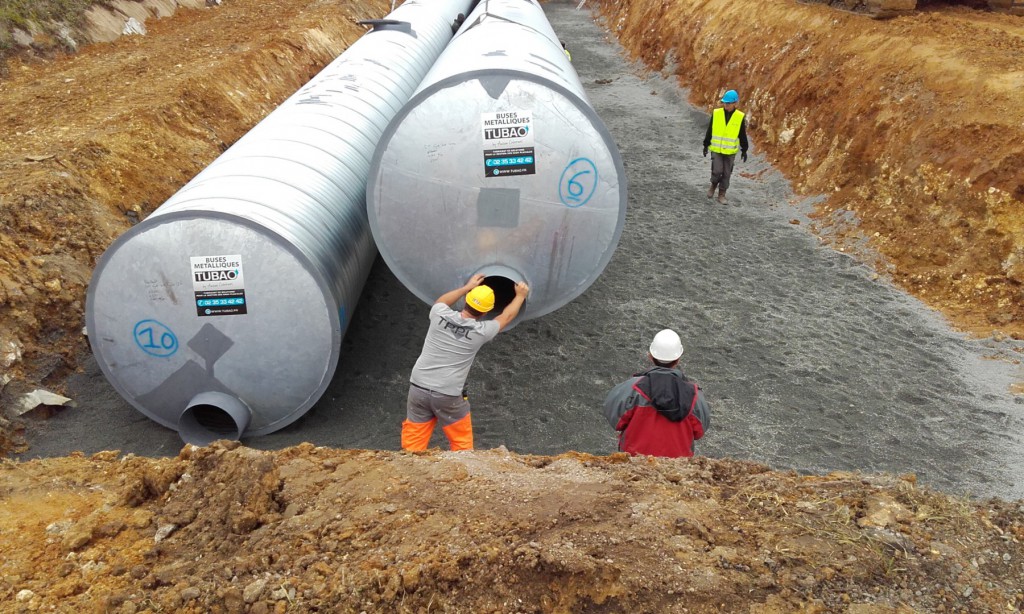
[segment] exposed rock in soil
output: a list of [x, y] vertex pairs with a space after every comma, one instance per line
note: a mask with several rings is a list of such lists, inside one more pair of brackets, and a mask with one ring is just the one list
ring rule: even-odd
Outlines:
[[6, 57], [17, 56], [24, 60], [54, 57], [64, 53], [72, 53], [89, 44], [113, 41], [124, 35], [146, 34], [146, 20], [170, 17], [180, 8], [193, 9], [219, 5], [221, 1], [199, 0], [108, 0], [102, 3], [74, 2], [53, 2], [37, 3], [33, 6], [20, 3], [14, 4], [0, 15], [0, 76], [7, 76]]
[[764, 466], [743, 462], [568, 454], [555, 457], [520, 456], [503, 451], [416, 454], [334, 450], [304, 445], [271, 454], [221, 442], [205, 449], [186, 447], [177, 458], [156, 460], [105, 454], [0, 465], [0, 597], [9, 611], [97, 611], [260, 612], [280, 611], [509, 612], [858, 612], [1017, 611], [1024, 606], [1024, 510], [1019, 502], [970, 503], [916, 487], [911, 478], [832, 474], [821, 478], [771, 472]]

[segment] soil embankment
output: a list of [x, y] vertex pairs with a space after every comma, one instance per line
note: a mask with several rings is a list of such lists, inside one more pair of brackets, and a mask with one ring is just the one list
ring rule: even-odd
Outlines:
[[600, 7], [606, 24], [630, 53], [655, 70], [672, 70], [691, 92], [691, 101], [710, 109], [724, 90], [735, 87], [748, 114], [754, 145], [788, 175], [798, 193], [828, 195], [814, 216], [819, 232], [832, 235], [838, 246], [869, 258], [865, 246], [885, 257], [876, 265], [907, 290], [948, 316], [959, 328], [984, 334], [997, 330], [1020, 338], [1024, 331], [1024, 110], [1019, 93], [1024, 89], [1024, 18], [947, 4], [923, 5], [917, 13], [889, 21], [876, 21], [821, 5], [778, 0], [750, 3], [721, 0], [663, 2], [659, 0], [601, 0]]
[[724, 460], [672, 460], [571, 454], [554, 457], [524, 457], [503, 451], [413, 454], [335, 450], [307, 445], [272, 453], [219, 444], [204, 449], [186, 448], [177, 459], [147, 459], [107, 453], [0, 466], [0, 593], [5, 611], [190, 612], [636, 612], [871, 613], [1020, 611], [1024, 604], [1024, 513], [1015, 503], [972, 504], [916, 488], [912, 481], [845, 474], [811, 477], [775, 473], [760, 465]]

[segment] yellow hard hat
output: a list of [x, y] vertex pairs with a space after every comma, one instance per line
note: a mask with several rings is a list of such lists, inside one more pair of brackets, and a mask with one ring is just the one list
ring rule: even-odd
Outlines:
[[493, 309], [495, 301], [495, 296], [493, 291], [489, 286], [483, 285], [479, 285], [471, 290], [466, 297], [466, 304], [481, 313], [487, 313]]

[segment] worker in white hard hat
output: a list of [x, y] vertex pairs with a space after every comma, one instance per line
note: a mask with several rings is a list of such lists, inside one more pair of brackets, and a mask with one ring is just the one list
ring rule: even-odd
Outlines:
[[[470, 408], [465, 383], [477, 353], [481, 347], [509, 325], [519, 313], [530, 290], [525, 282], [516, 283], [514, 299], [492, 320], [481, 319], [496, 306], [493, 288], [483, 284], [485, 276], [477, 273], [464, 285], [440, 296], [430, 310], [430, 323], [421, 353], [412, 370], [407, 401], [407, 415], [402, 425], [401, 444], [403, 449], [416, 451], [427, 449], [435, 425], [440, 422], [452, 450], [472, 450], [474, 445]], [[454, 304], [465, 296], [465, 304], [459, 312], [453, 309]]]
[[723, 107], [714, 109], [711, 120], [708, 125], [703, 143], [703, 154], [706, 158], [710, 150], [712, 157], [711, 182], [706, 198], [713, 198], [717, 188], [719, 204], [728, 204], [726, 193], [730, 185], [730, 180], [737, 152], [741, 153], [741, 160], [747, 162], [748, 139], [747, 141], [745, 115], [736, 108], [739, 98], [736, 90], [727, 90], [721, 100]]
[[654, 366], [615, 386], [608, 394], [604, 403], [604, 411], [609, 423], [619, 434], [619, 450], [635, 455], [640, 454], [664, 457], [691, 457], [694, 453], [694, 441], [703, 437], [710, 424], [710, 409], [699, 387], [685, 376], [679, 368], [683, 348], [679, 335], [671, 329], [664, 329], [656, 334], [649, 348], [648, 358]]

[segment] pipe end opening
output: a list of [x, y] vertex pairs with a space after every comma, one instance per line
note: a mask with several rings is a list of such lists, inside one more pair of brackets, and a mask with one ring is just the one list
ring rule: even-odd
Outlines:
[[179, 418], [178, 431], [184, 442], [199, 446], [205, 446], [220, 439], [239, 440], [248, 426], [251, 416], [251, 411], [241, 400], [226, 394], [215, 392], [206, 392], [198, 395], [190, 402]]
[[494, 308], [487, 314], [488, 320], [501, 313], [515, 297], [515, 282], [507, 277], [496, 275], [485, 277], [483, 284], [488, 286], [494, 291], [495, 297], [495, 301]]
[[[492, 319], [503, 311], [512, 301], [515, 297], [515, 284], [527, 280], [520, 272], [513, 268], [498, 264], [491, 264], [480, 269], [476, 272], [485, 276], [482, 283], [490, 287], [495, 292], [495, 304], [493, 309], [481, 319], [487, 320]], [[526, 308], [525, 305], [519, 315], [510, 326], [514, 326], [515, 322], [521, 318]]]

